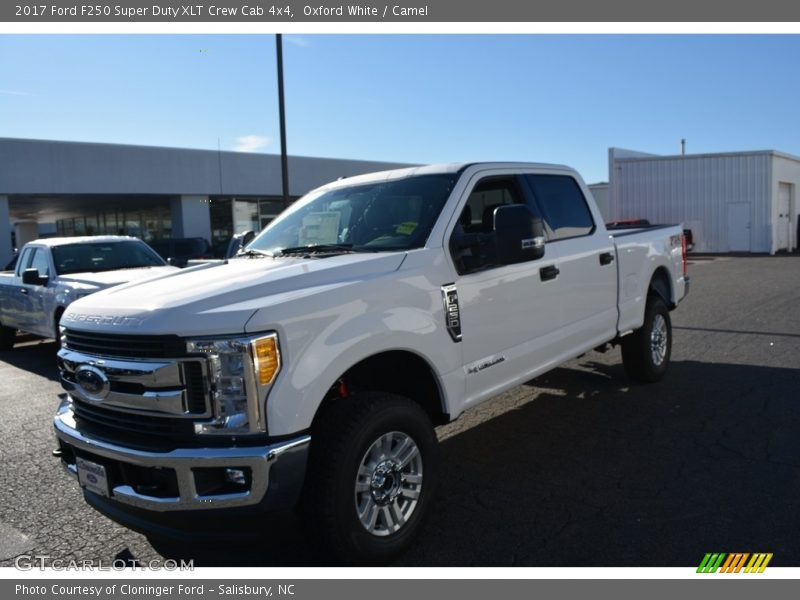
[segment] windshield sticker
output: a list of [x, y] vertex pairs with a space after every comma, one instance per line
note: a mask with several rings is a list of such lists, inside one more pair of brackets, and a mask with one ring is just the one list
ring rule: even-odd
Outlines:
[[417, 227], [418, 223], [409, 221], [402, 223], [396, 227], [395, 233], [399, 235], [411, 235]]
[[302, 218], [302, 226], [298, 234], [298, 245], [302, 246], [326, 244], [336, 244], [338, 240], [339, 228], [341, 213], [337, 211], [332, 211], [328, 212], [312, 212]]

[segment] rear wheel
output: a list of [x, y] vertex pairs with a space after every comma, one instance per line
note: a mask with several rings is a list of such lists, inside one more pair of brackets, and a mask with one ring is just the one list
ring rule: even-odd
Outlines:
[[312, 430], [312, 445], [302, 505], [305, 520], [311, 534], [319, 540], [322, 548], [333, 551], [337, 561], [353, 564], [378, 564], [387, 562], [405, 550], [413, 542], [431, 502], [438, 474], [438, 447], [435, 432], [428, 416], [418, 404], [405, 397], [384, 393], [367, 393], [333, 401], [330, 406], [324, 407]]
[[16, 330], [12, 328], [4, 326], [0, 322], [0, 351], [7, 351], [13, 349], [14, 344], [16, 336]]
[[623, 363], [626, 373], [630, 378], [640, 382], [649, 383], [657, 382], [663, 377], [667, 370], [671, 354], [672, 339], [671, 322], [669, 311], [663, 301], [658, 296], [648, 296], [643, 326], [633, 333], [623, 338], [621, 343]]

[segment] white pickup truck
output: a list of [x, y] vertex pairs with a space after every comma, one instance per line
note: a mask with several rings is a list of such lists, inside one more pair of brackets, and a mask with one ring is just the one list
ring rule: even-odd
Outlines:
[[672, 344], [670, 313], [689, 291], [681, 226], [650, 226], [609, 233], [586, 185], [574, 170], [562, 166], [508, 163], [438, 165], [385, 172], [339, 180], [309, 193], [272, 222], [237, 258], [98, 293], [70, 305], [62, 319], [62, 348], [57, 356], [65, 394], [54, 421], [61, 461], [80, 481], [86, 501], [110, 518], [153, 537], [199, 538], [259, 526], [261, 513], [298, 506], [309, 529], [338, 559], [351, 562], [385, 562], [408, 546], [429, 510], [438, 479], [436, 426], [453, 420], [468, 409], [592, 349], [620, 345], [626, 372], [635, 380], [654, 383], [666, 373]]
[[152, 249], [139, 239], [125, 236], [96, 236], [55, 238], [37, 240], [24, 245], [13, 272], [0, 273], [0, 351], [13, 349], [17, 330], [48, 338], [58, 337], [58, 324], [64, 310], [74, 300], [108, 287], [177, 270], [168, 266]]

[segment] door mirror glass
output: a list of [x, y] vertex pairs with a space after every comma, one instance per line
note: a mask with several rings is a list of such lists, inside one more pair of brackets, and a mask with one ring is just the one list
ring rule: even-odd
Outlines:
[[526, 205], [520, 204], [511, 204], [497, 207], [494, 211], [494, 229], [496, 244], [497, 259], [500, 264], [510, 264], [535, 260], [545, 255], [545, 240], [543, 224], [541, 219], [534, 216]]

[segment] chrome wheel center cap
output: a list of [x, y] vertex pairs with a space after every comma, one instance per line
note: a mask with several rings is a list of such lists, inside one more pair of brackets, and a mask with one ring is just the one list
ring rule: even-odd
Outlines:
[[399, 466], [394, 461], [388, 460], [384, 460], [375, 467], [370, 483], [370, 490], [372, 497], [377, 504], [383, 506], [392, 502], [399, 494], [401, 490], [402, 478]]

